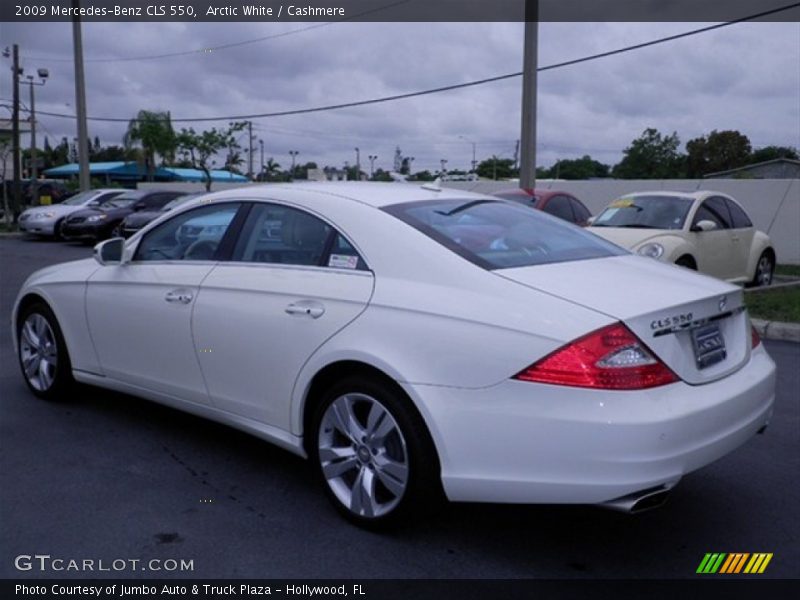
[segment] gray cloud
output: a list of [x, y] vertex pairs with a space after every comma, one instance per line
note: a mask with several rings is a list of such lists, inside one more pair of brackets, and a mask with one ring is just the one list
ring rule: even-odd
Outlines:
[[[299, 29], [308, 25], [181, 23], [96, 23], [83, 25], [89, 115], [131, 118], [140, 108], [170, 110], [174, 117], [199, 117], [280, 111], [402, 93], [519, 71], [522, 66], [523, 25], [516, 23], [484, 23], [398, 24], [340, 23], [228, 49], [157, 60], [95, 62], [91, 59], [122, 58], [208, 48]], [[800, 24], [741, 24], [655, 47], [548, 72], [539, 75], [538, 164], [551, 165], [555, 160], [589, 154], [606, 163], [618, 162], [625, 147], [647, 127], [678, 133], [683, 142], [714, 129], [739, 129], [756, 145], [800, 145]], [[264, 142], [266, 156], [288, 164], [290, 149], [300, 150], [299, 160], [334, 165], [355, 161], [355, 147], [361, 148], [362, 166], [370, 153], [380, 156], [375, 166], [390, 167], [395, 145], [415, 158], [413, 168], [438, 169], [440, 157], [448, 159], [448, 167], [468, 167], [475, 140], [479, 159], [495, 154], [511, 158], [519, 134], [521, 82], [518, 78], [482, 86], [371, 106], [298, 116], [254, 120], [254, 131]], [[71, 27], [68, 23], [2, 24], [0, 30], [3, 44], [19, 43], [26, 70], [48, 67], [52, 76], [45, 87], [37, 89], [37, 109], [52, 112], [72, 112], [74, 103]], [[540, 24], [539, 63], [547, 65], [696, 28], [701, 24], [661, 23]], [[41, 130], [51, 138], [74, 137], [75, 121], [41, 116]], [[125, 124], [90, 122], [90, 134], [108, 143], [120, 143]], [[0, 83], [0, 99], [11, 97], [6, 75]], [[196, 129], [225, 123], [192, 123]]]

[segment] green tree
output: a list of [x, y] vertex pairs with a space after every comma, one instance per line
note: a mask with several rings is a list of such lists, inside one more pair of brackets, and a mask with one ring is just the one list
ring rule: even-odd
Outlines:
[[407, 181], [421, 181], [426, 182], [435, 181], [435, 176], [431, 172], [427, 170], [423, 170], [408, 176]]
[[379, 167], [374, 173], [370, 180], [373, 181], [385, 182], [389, 182], [393, 181], [393, 180], [389, 172], [385, 171]]
[[648, 128], [623, 151], [624, 156], [621, 162], [614, 166], [611, 173], [615, 177], [625, 179], [657, 179], [682, 177], [684, 169], [685, 157], [677, 152], [680, 142], [676, 132], [668, 136], [664, 136], [654, 128]]
[[183, 129], [176, 137], [176, 147], [190, 163], [192, 167], [202, 170], [204, 174], [206, 191], [211, 191], [211, 175], [212, 159], [216, 154], [225, 150], [238, 149], [239, 145], [233, 135], [244, 128], [246, 124], [242, 122], [230, 123], [228, 129], [219, 129], [215, 128], [197, 133], [193, 128]]
[[503, 159], [493, 155], [491, 158], [482, 161], [477, 165], [476, 172], [479, 175], [477, 176], [495, 180], [513, 178], [515, 173], [513, 159]]
[[585, 155], [581, 158], [575, 159], [565, 159], [557, 161], [555, 165], [549, 169], [543, 177], [547, 178], [573, 180], [583, 180], [593, 178], [600, 178], [609, 176], [610, 167], [593, 159], [589, 155]]
[[701, 177], [705, 174], [733, 169], [749, 163], [751, 156], [751, 145], [748, 137], [734, 130], [720, 131], [713, 130], [707, 137], [703, 136], [691, 140], [686, 144], [687, 154], [687, 173], [689, 177]]
[[172, 126], [169, 112], [140, 110], [135, 118], [129, 122], [127, 130], [123, 137], [123, 143], [126, 149], [140, 147], [141, 156], [146, 168], [148, 181], [152, 181], [156, 165], [157, 156], [161, 158], [162, 164], [171, 164], [174, 158], [175, 151], [178, 146], [177, 138]]
[[748, 164], [752, 164], [782, 158], [797, 160], [800, 159], [797, 148], [771, 145], [756, 150], [751, 153]]

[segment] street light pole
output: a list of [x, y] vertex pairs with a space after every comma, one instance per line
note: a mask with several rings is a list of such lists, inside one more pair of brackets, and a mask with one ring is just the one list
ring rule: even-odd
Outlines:
[[355, 147], [356, 157], [356, 181], [360, 181], [361, 180], [360, 175], [360, 151], [358, 147]]
[[369, 155], [368, 158], [370, 162], [370, 178], [372, 179], [374, 176], [374, 161], [379, 157], [376, 155]]
[[441, 175], [445, 175], [446, 174], [445, 167], [448, 161], [447, 159], [440, 159], [441, 167], [441, 172], [440, 170]]
[[459, 135], [458, 137], [470, 143], [472, 147], [472, 151], [471, 172], [475, 172], [477, 163], [476, 158], [476, 142], [467, 138], [463, 135]]

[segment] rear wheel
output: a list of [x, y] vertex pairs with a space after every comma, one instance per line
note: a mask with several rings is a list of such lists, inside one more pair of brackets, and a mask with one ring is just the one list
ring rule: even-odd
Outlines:
[[408, 399], [401, 391], [377, 379], [353, 377], [334, 385], [325, 395], [317, 410], [313, 423], [310, 451], [330, 500], [345, 517], [361, 526], [374, 527], [388, 525], [412, 514], [426, 511], [437, 506], [441, 498], [438, 458], [424, 422]]
[[38, 397], [50, 400], [58, 399], [67, 391], [73, 382], [71, 371], [71, 365], [62, 333], [55, 317], [47, 305], [37, 302], [24, 309], [20, 315], [17, 326], [18, 354], [19, 364], [28, 387]]
[[749, 285], [756, 287], [759, 286], [769, 286], [772, 282], [774, 272], [775, 262], [773, 256], [768, 252], [766, 251], [762, 253], [756, 266], [754, 276]]

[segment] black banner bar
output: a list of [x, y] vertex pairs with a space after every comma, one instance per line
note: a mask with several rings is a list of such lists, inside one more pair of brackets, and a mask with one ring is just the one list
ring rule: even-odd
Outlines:
[[192, 599], [196, 600], [317, 599], [381, 600], [388, 599], [419, 600], [470, 600], [532, 598], [646, 598], [650, 600], [672, 600], [683, 597], [723, 597], [727, 600], [756, 597], [773, 598], [797, 597], [800, 587], [799, 580], [772, 580], [746, 576], [729, 577], [717, 576], [699, 576], [695, 578], [676, 580], [374, 580], [369, 579], [323, 580], [156, 580], [0, 580], [0, 596], [5, 600], [28, 598], [46, 598], [51, 600], [84, 599], [115, 600]]
[[266, 0], [251, 2], [236, 0], [160, 0], [80, 0], [77, 10], [72, 0], [3, 0], [0, 4], [0, 21], [15, 22], [70, 21], [76, 13], [85, 22], [166, 21], [199, 22], [318, 22], [341, 21], [366, 22], [510, 22], [530, 20], [545, 22], [714, 22], [733, 21], [757, 15], [760, 21], [800, 22], [800, 2], [793, 0], [290, 0]]

